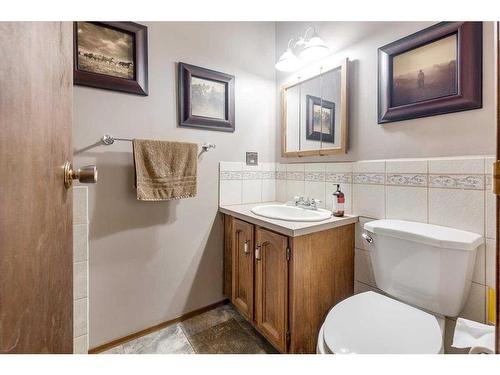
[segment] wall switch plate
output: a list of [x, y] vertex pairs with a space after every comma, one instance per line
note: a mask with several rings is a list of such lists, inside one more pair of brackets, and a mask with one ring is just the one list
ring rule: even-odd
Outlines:
[[256, 152], [246, 152], [246, 165], [258, 165], [258, 153]]

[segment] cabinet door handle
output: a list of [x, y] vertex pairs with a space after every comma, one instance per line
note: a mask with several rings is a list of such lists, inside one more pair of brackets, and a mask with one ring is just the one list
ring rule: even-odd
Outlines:
[[249, 247], [249, 242], [251, 241], [247, 240], [244, 243], [243, 251], [245, 255], [249, 255], [250, 252]]
[[256, 246], [255, 251], [255, 259], [257, 260], [261, 260], [261, 256], [260, 252], [261, 250], [261, 246]]

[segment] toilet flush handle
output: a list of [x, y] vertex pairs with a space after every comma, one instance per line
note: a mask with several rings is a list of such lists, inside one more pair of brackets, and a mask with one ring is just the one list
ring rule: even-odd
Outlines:
[[373, 238], [366, 233], [362, 233], [362, 237], [369, 243], [372, 244], [373, 242]]

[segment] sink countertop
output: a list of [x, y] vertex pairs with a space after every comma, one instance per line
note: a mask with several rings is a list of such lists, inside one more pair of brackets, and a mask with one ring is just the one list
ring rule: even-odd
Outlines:
[[274, 204], [283, 205], [283, 202], [267, 202], [263, 203], [243, 204], [219, 206], [219, 211], [237, 218], [291, 237], [295, 237], [351, 224], [358, 222], [358, 216], [346, 215], [343, 217], [332, 217], [326, 220], [314, 222], [306, 222], [288, 221], [268, 218], [254, 214], [251, 209], [257, 206]]

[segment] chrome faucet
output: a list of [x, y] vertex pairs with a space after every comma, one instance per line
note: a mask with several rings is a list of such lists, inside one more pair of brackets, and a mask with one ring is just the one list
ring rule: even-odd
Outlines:
[[318, 209], [317, 204], [321, 202], [321, 200], [317, 199], [310, 199], [309, 196], [306, 200], [304, 197], [300, 196], [295, 196], [293, 202], [296, 207], [299, 207], [305, 209], [316, 210]]

